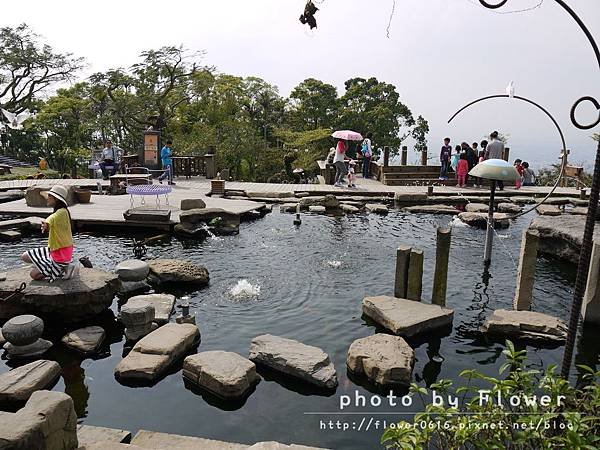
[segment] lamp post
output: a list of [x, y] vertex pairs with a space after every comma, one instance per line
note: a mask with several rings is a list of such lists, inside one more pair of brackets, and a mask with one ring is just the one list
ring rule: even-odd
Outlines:
[[514, 166], [507, 162], [501, 159], [488, 159], [476, 165], [468, 174], [472, 176], [491, 180], [491, 186], [488, 213], [485, 247], [484, 248], [484, 264], [488, 266], [491, 262], [494, 228], [494, 206], [496, 185], [496, 181], [514, 182], [519, 175]]
[[[600, 140], [598, 143], [591, 190], [577, 273], [566, 342], [562, 361], [561, 374], [563, 378], [568, 378], [572, 359], [575, 341], [587, 279], [591, 255], [596, 214], [597, 214], [600, 189]], [[600, 104], [594, 97], [584, 96], [577, 100], [571, 108], [570, 115], [571, 121], [576, 128], [583, 130], [588, 130], [600, 125]], [[600, 69], [600, 51], [592, 35], [583, 22], [564, 0], [555, 0], [576, 22], [585, 34], [592, 47], [596, 57]], [[598, 117], [592, 124], [582, 124], [578, 122], [575, 114], [577, 109], [584, 102], [591, 102], [598, 112]], [[507, 4], [509, 0], [502, 0], [495, 4], [484, 0], [479, 0], [484, 7], [491, 9], [497, 9]]]

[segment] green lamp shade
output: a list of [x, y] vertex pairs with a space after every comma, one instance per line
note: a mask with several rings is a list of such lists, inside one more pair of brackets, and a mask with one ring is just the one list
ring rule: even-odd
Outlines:
[[511, 182], [515, 181], [520, 177], [515, 167], [509, 163], [501, 159], [488, 159], [476, 165], [469, 173], [470, 176], [493, 180]]

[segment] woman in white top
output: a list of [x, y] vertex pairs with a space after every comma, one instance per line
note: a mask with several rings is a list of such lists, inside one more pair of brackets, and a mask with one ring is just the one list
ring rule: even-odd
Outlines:
[[341, 187], [343, 180], [344, 176], [347, 172], [347, 168], [345, 162], [345, 153], [348, 147], [346, 141], [340, 139], [337, 143], [335, 156], [334, 159], [334, 165], [336, 169], [336, 173], [334, 186]]

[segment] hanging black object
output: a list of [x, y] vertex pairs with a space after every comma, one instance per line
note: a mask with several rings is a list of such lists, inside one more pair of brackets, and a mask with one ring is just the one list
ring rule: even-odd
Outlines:
[[318, 10], [318, 9], [311, 0], [308, 0], [305, 6], [304, 12], [299, 19], [302, 24], [308, 24], [311, 29], [316, 28], [317, 24], [314, 15]]

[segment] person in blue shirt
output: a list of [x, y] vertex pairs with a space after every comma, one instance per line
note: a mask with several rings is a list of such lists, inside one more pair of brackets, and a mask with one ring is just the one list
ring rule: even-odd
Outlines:
[[168, 182], [170, 185], [174, 185], [173, 179], [172, 158], [173, 151], [172, 150], [172, 141], [168, 140], [165, 145], [161, 150], [161, 157], [162, 167], [164, 171], [162, 175], [159, 177], [159, 181], [161, 184], [163, 180], [168, 177]]

